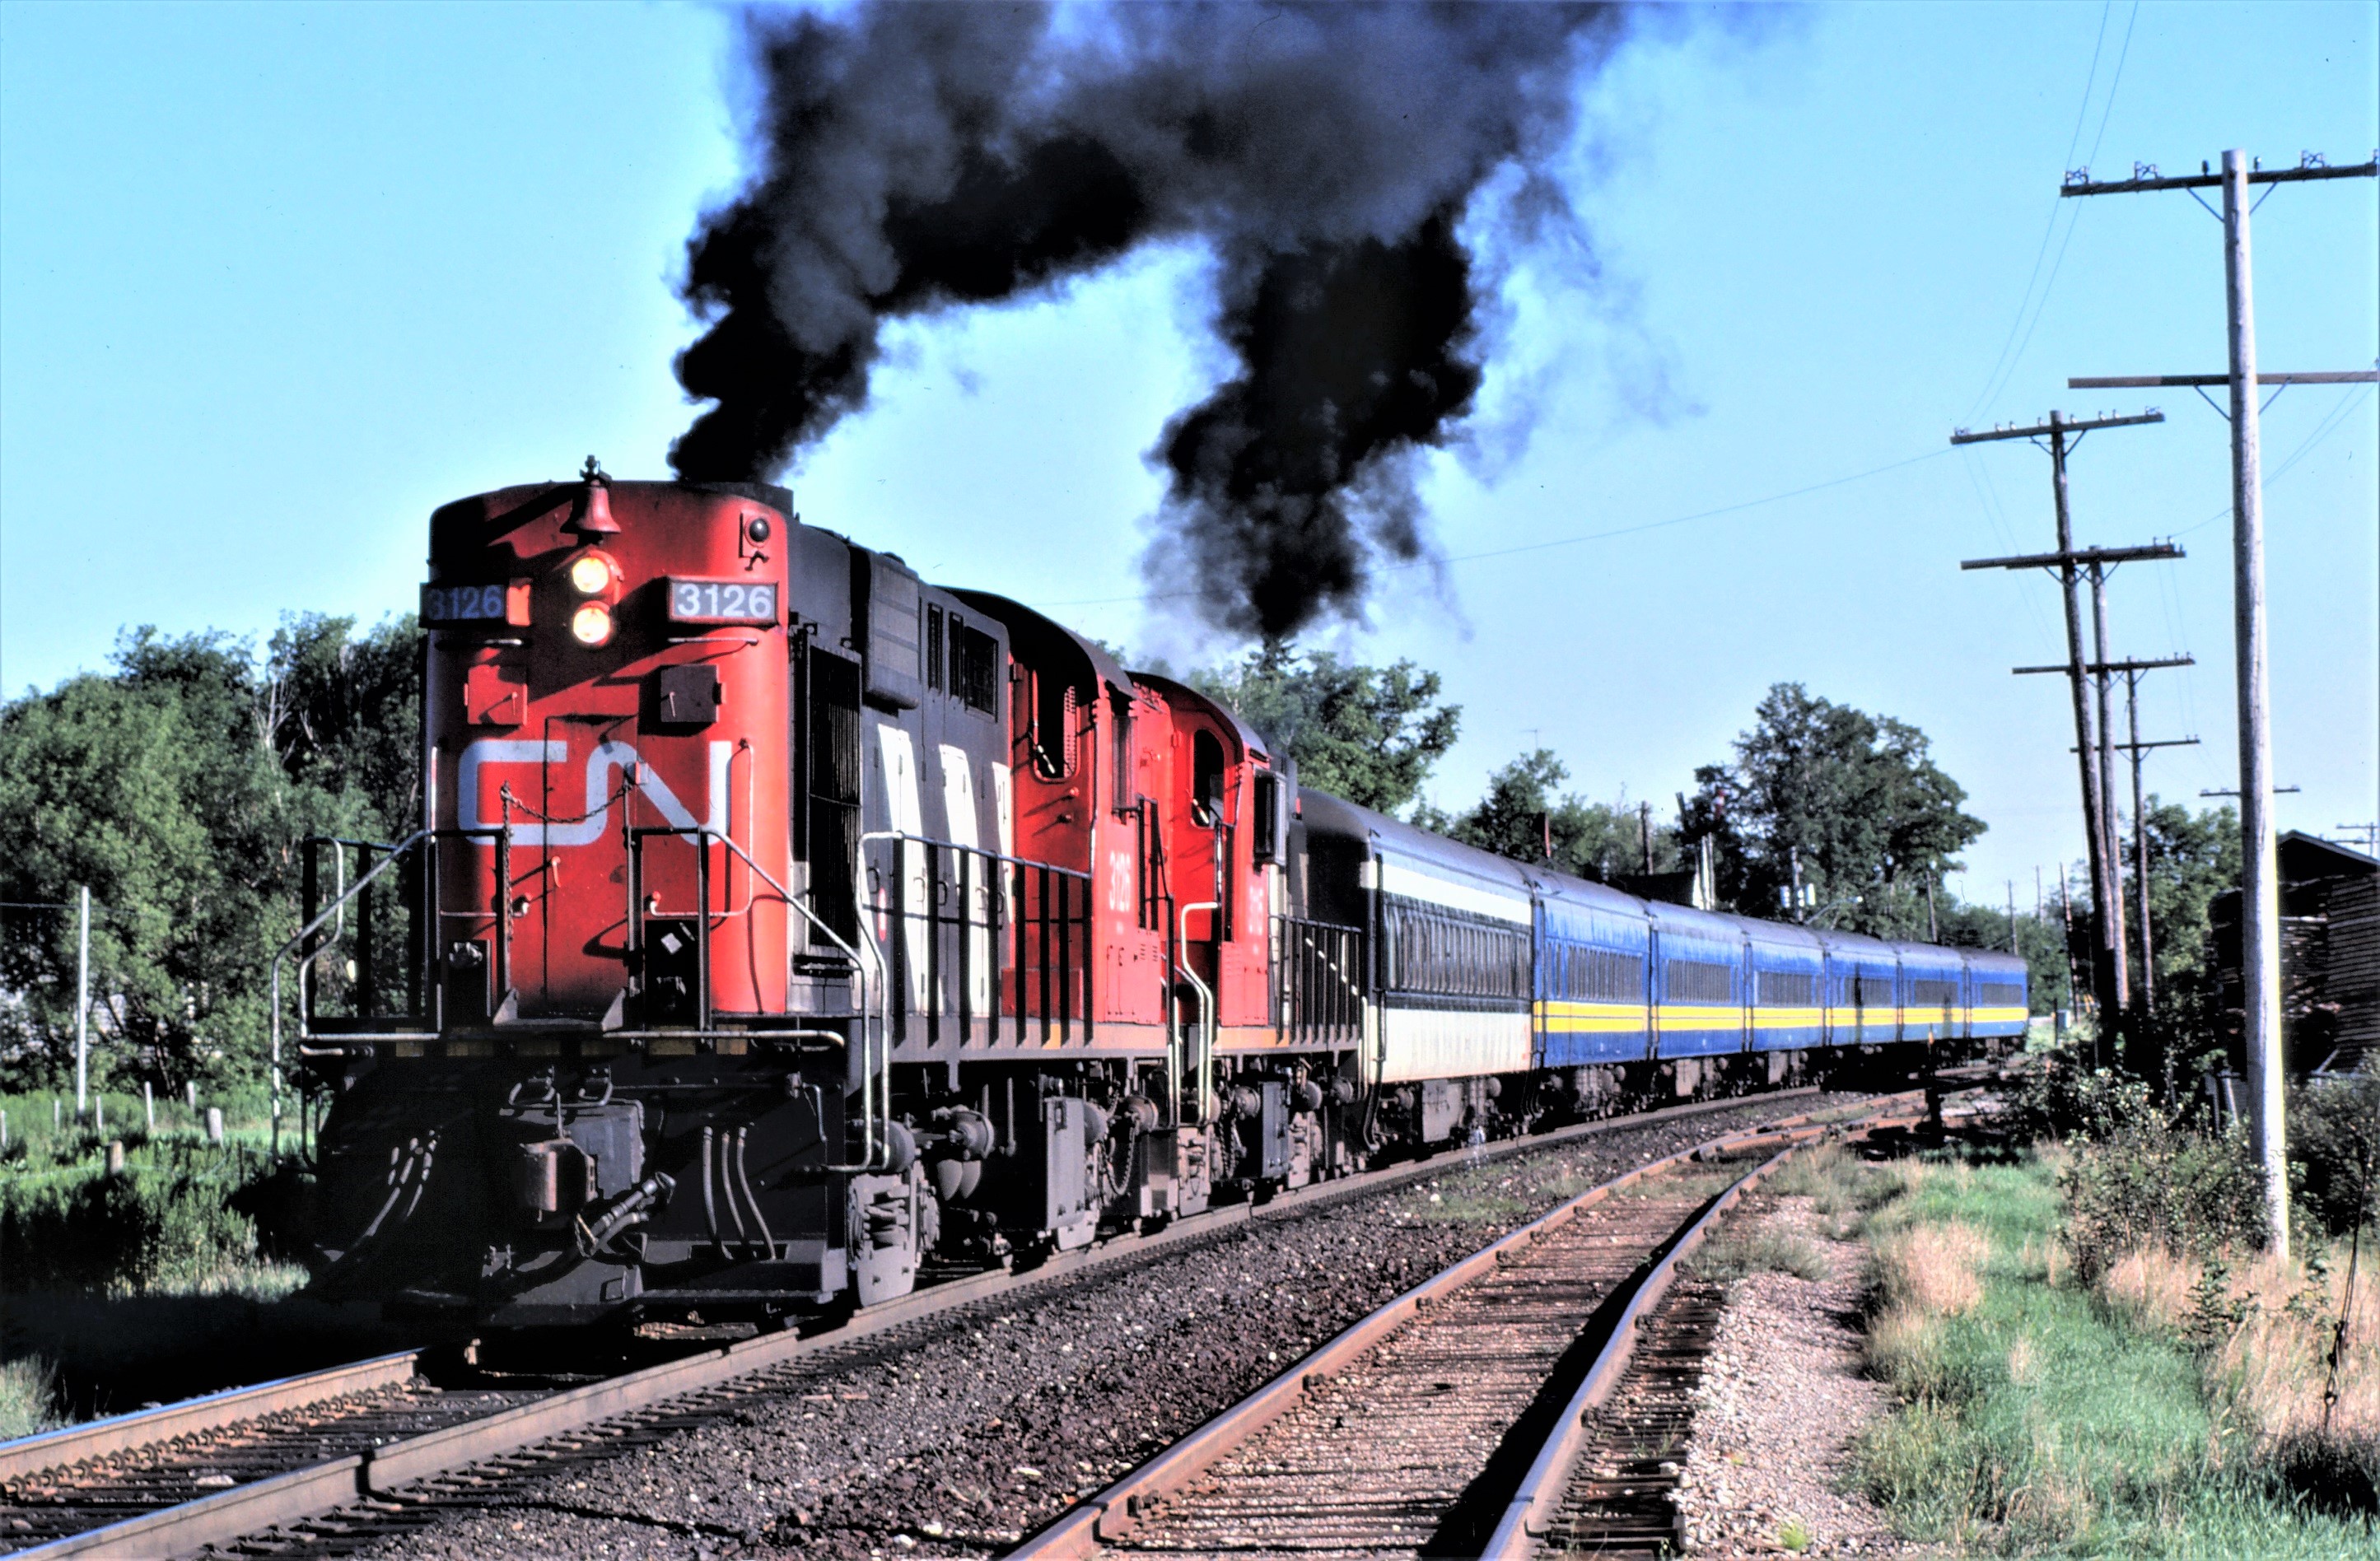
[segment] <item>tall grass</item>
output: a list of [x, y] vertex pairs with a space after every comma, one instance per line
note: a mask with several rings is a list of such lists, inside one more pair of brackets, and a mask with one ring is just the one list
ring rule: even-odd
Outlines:
[[2261, 1255], [2236, 1271], [2219, 1259], [2203, 1261], [2146, 1246], [2126, 1254], [2103, 1274], [2096, 1289], [2112, 1312], [2133, 1325], [2197, 1349], [2204, 1391], [2218, 1421], [2254, 1437], [2260, 1458], [2283, 1474], [2285, 1482], [2341, 1505], [2372, 1509], [2380, 1482], [2380, 1275], [2360, 1267], [2351, 1283], [2345, 1270]]
[[1894, 1387], [1900, 1407], [1864, 1434], [1854, 1451], [1854, 1479], [1907, 1537], [1984, 1553], [2324, 1557], [2366, 1554], [2380, 1537], [2370, 1518], [2322, 1508], [2292, 1487], [2272, 1458], [2274, 1446], [2210, 1389], [2199, 1351], [2167, 1327], [2140, 1322], [2107, 1301], [2063, 1259], [2058, 1166], [2033, 1156], [2011, 1166], [1937, 1161], [1902, 1171], [1903, 1192], [1865, 1217], [1878, 1281], [1868, 1341], [1871, 1371]]
[[[205, 1113], [210, 1107], [223, 1111], [228, 1141], [263, 1145], [271, 1135], [270, 1100], [266, 1091], [252, 1085], [232, 1090], [201, 1091], [195, 1109], [184, 1094], [165, 1093], [146, 1100], [138, 1089], [93, 1089], [91, 1102], [79, 1117], [72, 1090], [0, 1094], [0, 1114], [5, 1114], [7, 1143], [0, 1148], [0, 1177], [13, 1168], [39, 1168], [53, 1158], [86, 1144], [164, 1138], [203, 1139]], [[294, 1097], [285, 1102], [284, 1142], [295, 1131], [297, 1105]], [[152, 1108], [155, 1127], [149, 1127]]]
[[304, 1273], [261, 1252], [256, 1223], [235, 1204], [273, 1169], [265, 1151], [247, 1142], [210, 1144], [185, 1132], [151, 1138], [134, 1128], [118, 1136], [111, 1122], [109, 1138], [126, 1148], [122, 1172], [107, 1170], [107, 1144], [90, 1132], [55, 1132], [0, 1165], [0, 1288], [11, 1292], [45, 1290], [103, 1295], [228, 1293], [274, 1300], [302, 1284]]
[[1900, 1162], [1866, 1162], [1848, 1152], [1840, 1144], [1826, 1143], [1803, 1151], [1786, 1163], [1765, 1185], [1778, 1195], [1808, 1197], [1824, 1230], [1831, 1239], [1844, 1240], [1856, 1233], [1869, 1213], [1895, 1200], [1906, 1190], [1911, 1172]]

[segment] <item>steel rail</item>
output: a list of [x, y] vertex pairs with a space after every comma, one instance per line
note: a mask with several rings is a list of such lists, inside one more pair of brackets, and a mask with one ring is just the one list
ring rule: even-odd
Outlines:
[[302, 1407], [408, 1381], [417, 1373], [419, 1351], [404, 1351], [247, 1387], [241, 1387], [0, 1443], [0, 1482], [98, 1458], [138, 1449]]
[[[1138, 1263], [1181, 1243], [1220, 1239], [1247, 1224], [1289, 1217], [1443, 1173], [1448, 1160], [1397, 1165], [1281, 1193], [1264, 1204], [1232, 1204], [1173, 1221], [1155, 1232], [1120, 1236], [1075, 1252], [1057, 1253], [1023, 1274], [996, 1268], [934, 1285], [811, 1332], [769, 1334], [555, 1394], [513, 1408], [10, 1553], [25, 1561], [70, 1556], [149, 1556], [187, 1552], [325, 1514], [367, 1499], [388, 1497], [409, 1484], [526, 1448], [554, 1435], [774, 1369], [802, 1355], [854, 1342], [974, 1302]], [[1589, 1122], [1484, 1146], [1475, 1157], [1490, 1163], [1615, 1131], [1657, 1126], [1817, 1091], [1804, 1088], [1703, 1102]], [[1751, 1141], [1819, 1119], [1871, 1113], [1913, 1091], [1741, 1130], [1655, 1163], [1662, 1166], [1732, 1138]], [[128, 1426], [184, 1407], [169, 1407], [119, 1419]], [[1649, 1168], [1630, 1172], [1609, 1186], [1621, 1187]], [[54, 1456], [39, 1460], [44, 1469], [67, 1461]]]
[[[1640, 1331], [1674, 1284], [1680, 1265], [1704, 1243], [1719, 1220], [1807, 1141], [1791, 1143], [1732, 1184], [1677, 1239], [1652, 1270], [1635, 1287], [1607, 1339], [1544, 1443], [1482, 1551], [1488, 1561], [1524, 1561], [1554, 1524], [1595, 1416], [1618, 1388], [1634, 1354]], [[1859, 1137], [1888, 1124], [1887, 1119], [1874, 1119], [1860, 1131]]]
[[[1106, 1543], [1123, 1539], [1156, 1502], [1180, 1492], [1232, 1451], [1298, 1406], [1311, 1388], [1350, 1366], [1437, 1303], [1575, 1219], [1580, 1214], [1645, 1178], [1708, 1155], [1740, 1151], [1782, 1136], [1791, 1146], [1834, 1125], [1805, 1116], [1741, 1130], [1633, 1168], [1577, 1196], [1402, 1293], [1350, 1326], [1251, 1395], [1082, 1504], [1009, 1554], [1036, 1561], [1065, 1561], [1097, 1555]], [[1870, 1119], [1900, 1096], [1868, 1103]], [[1713, 1216], [1707, 1213], [1689, 1229], [1702, 1231]]]

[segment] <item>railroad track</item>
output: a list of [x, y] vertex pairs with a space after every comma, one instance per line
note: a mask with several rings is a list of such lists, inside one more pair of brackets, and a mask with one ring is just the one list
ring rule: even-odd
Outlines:
[[[1662, 1460], [1690, 1424], [1689, 1393], [1718, 1316], [1716, 1289], [1678, 1283], [1679, 1266], [1731, 1205], [1800, 1145], [1827, 1133], [1829, 1125], [1788, 1122], [1747, 1130], [1643, 1166], [1585, 1192], [1379, 1308], [1242, 1402], [1082, 1504], [1013, 1553], [1032, 1561], [1071, 1561], [1109, 1552], [1325, 1555], [1477, 1555], [1518, 1558], [1550, 1550], [1658, 1554], [1675, 1537]], [[1621, 1397], [1622, 1413], [1599, 1412]]]
[[[767, 1335], [583, 1386], [562, 1388], [442, 1388], [421, 1375], [421, 1356], [407, 1352], [0, 1445], [0, 1550], [27, 1557], [176, 1555], [234, 1543], [245, 1550], [340, 1548], [341, 1541], [433, 1521], [443, 1510], [479, 1505], [524, 1469], [613, 1456], [715, 1415], [752, 1393], [783, 1390], [847, 1347], [892, 1344], [946, 1313], [1102, 1269], [1152, 1260], [1176, 1244], [1218, 1239], [1253, 1221], [1283, 1218], [1439, 1173], [1445, 1160], [1402, 1165], [1282, 1194], [1264, 1205], [1230, 1204], [1148, 1234], [1122, 1237], [1014, 1274], [996, 1269], [937, 1284], [895, 1302], [797, 1332]], [[1651, 1126], [1780, 1097], [1697, 1103], [1495, 1144], [1477, 1153], [1491, 1162], [1609, 1131]]]

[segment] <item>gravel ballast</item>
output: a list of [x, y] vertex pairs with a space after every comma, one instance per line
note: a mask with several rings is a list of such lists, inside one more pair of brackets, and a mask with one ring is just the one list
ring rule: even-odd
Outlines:
[[1779, 1542], [1790, 1522], [1801, 1530], [1801, 1554], [1813, 1556], [1904, 1555], [1878, 1507], [1840, 1487], [1852, 1440], [1864, 1426], [1891, 1407], [1887, 1387], [1862, 1374], [1859, 1311], [1865, 1287], [1864, 1245], [1828, 1240], [1807, 1198], [1787, 1197], [1746, 1220], [1753, 1232], [1764, 1228], [1805, 1241], [1827, 1258], [1828, 1275], [1815, 1281], [1774, 1271], [1753, 1274], [1734, 1286], [1696, 1394], [1695, 1420], [1678, 1502], [1684, 1518], [1690, 1553], [1717, 1556], [1772, 1555], [1787, 1549]]
[[1800, 1095], [1597, 1134], [1476, 1166], [1451, 1151], [1429, 1180], [1232, 1227], [1214, 1238], [947, 1313], [877, 1339], [825, 1350], [796, 1378], [657, 1441], [605, 1458], [519, 1474], [478, 1508], [455, 1510], [348, 1553], [377, 1556], [985, 1555], [1002, 1550], [1190, 1431], [1393, 1295], [1585, 1188], [1639, 1164], [1751, 1123], [1846, 1103], [1852, 1097]]

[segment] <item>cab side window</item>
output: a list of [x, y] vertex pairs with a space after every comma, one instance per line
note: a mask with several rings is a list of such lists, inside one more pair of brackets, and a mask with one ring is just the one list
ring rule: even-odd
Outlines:
[[1112, 757], [1112, 804], [1117, 812], [1129, 812], [1135, 805], [1137, 785], [1134, 771], [1133, 702], [1128, 695], [1119, 693], [1111, 695], [1111, 714], [1113, 742]]
[[1031, 678], [1029, 744], [1036, 769], [1047, 779], [1067, 779], [1075, 773], [1076, 760], [1076, 696], [1073, 685], [1038, 672]]
[[1210, 732], [1200, 730], [1194, 733], [1190, 803], [1194, 820], [1203, 827], [1212, 828], [1220, 822], [1223, 790], [1224, 755], [1220, 741]]

